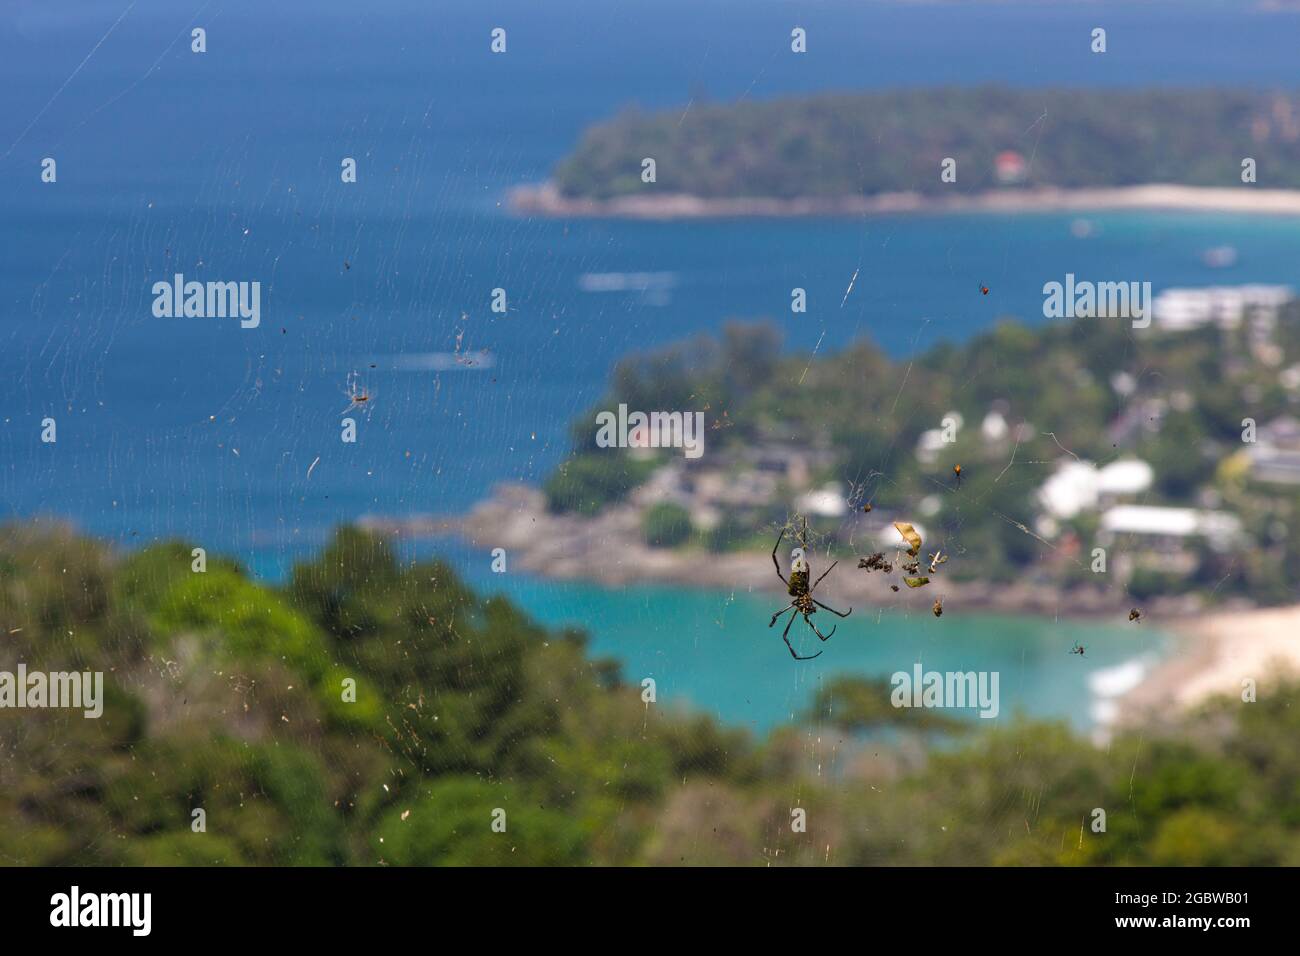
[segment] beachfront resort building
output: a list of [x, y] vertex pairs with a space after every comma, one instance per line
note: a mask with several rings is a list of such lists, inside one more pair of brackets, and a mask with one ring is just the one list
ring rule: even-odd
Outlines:
[[1203, 542], [1215, 551], [1226, 552], [1238, 549], [1243, 544], [1243, 529], [1240, 520], [1234, 515], [1222, 512], [1187, 508], [1135, 505], [1117, 505], [1102, 513], [1096, 543], [1101, 547], [1118, 551], [1113, 562], [1113, 569], [1124, 578], [1136, 567], [1148, 567], [1166, 574], [1190, 575], [1200, 566], [1197, 544]]
[[1113, 568], [1124, 578], [1138, 566], [1152, 567], [1164, 573], [1189, 575], [1200, 566], [1202, 544], [1219, 553], [1238, 549], [1243, 541], [1242, 523], [1235, 515], [1214, 510], [1144, 505], [1131, 500], [1153, 488], [1154, 470], [1147, 462], [1128, 457], [1099, 468], [1086, 461], [1064, 461], [1039, 490], [1037, 497], [1042, 513], [1037, 525], [1039, 533], [1052, 538], [1060, 531], [1060, 523], [1090, 513], [1099, 512], [1095, 544], [1105, 549], [1117, 548]]
[[1246, 452], [1249, 463], [1249, 475], [1252, 480], [1268, 484], [1283, 485], [1300, 485], [1300, 421], [1291, 416], [1280, 416], [1259, 428], [1256, 442], [1247, 445]]
[[1099, 468], [1089, 461], [1064, 461], [1039, 489], [1038, 500], [1045, 512], [1055, 519], [1069, 520], [1085, 512], [1092, 511], [1126, 497], [1136, 496], [1150, 489], [1154, 480], [1154, 471], [1148, 463], [1135, 458], [1117, 460]]
[[1235, 329], [1248, 317], [1261, 322], [1275, 321], [1280, 308], [1294, 296], [1293, 290], [1285, 285], [1257, 285], [1221, 286], [1198, 288], [1172, 288], [1164, 290], [1156, 296], [1153, 303], [1155, 323], [1160, 330], [1172, 332], [1185, 331], [1213, 324], [1225, 329]]
[[849, 505], [844, 495], [842, 485], [838, 482], [830, 482], [818, 488], [810, 490], [796, 498], [795, 503], [796, 512], [813, 517], [841, 518], [849, 512]]

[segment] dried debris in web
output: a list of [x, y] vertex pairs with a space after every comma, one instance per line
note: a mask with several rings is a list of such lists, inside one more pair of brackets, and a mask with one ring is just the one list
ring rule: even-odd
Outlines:
[[[931, 583], [931, 575], [936, 575], [939, 566], [947, 562], [948, 557], [941, 548], [930, 554], [926, 573], [922, 573], [921, 555], [923, 543], [922, 538], [910, 522], [893, 522], [894, 526], [900, 535], [906, 548], [906, 558], [899, 554], [893, 562], [886, 560], [884, 552], [876, 552], [867, 557], [859, 559], [858, 568], [868, 572], [877, 571], [890, 575], [896, 566], [903, 573], [902, 581], [910, 589], [921, 588]], [[936, 618], [942, 615], [942, 599], [937, 599], [932, 609]], [[895, 592], [900, 590], [898, 586], [890, 583], [891, 590]]]

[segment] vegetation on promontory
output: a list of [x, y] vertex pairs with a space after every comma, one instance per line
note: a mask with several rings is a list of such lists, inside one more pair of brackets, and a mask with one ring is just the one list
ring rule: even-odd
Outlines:
[[[1274, 188], [1300, 188], [1300, 97], [1290, 94], [1210, 89], [1081, 90], [1059, 89], [1033, 90], [986, 86], [837, 93], [726, 104], [694, 101], [689, 108], [647, 113], [633, 108], [588, 129], [572, 153], [557, 165], [552, 178], [563, 197], [601, 200], [655, 191], [707, 198], [826, 199], [911, 191], [930, 196], [977, 193], [1001, 186], [1106, 187], [1158, 183], [1198, 186], [1241, 187], [1243, 158], [1255, 159], [1259, 184]], [[941, 180], [941, 163], [948, 157], [957, 160], [956, 182]], [[641, 177], [644, 158], [656, 161], [656, 182], [648, 186]]]

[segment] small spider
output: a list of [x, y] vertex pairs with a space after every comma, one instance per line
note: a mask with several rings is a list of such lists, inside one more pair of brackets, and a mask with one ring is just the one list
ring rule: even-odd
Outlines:
[[[807, 660], [819, 656], [822, 651], [806, 656], [800, 656], [789, 641], [788, 634], [795, 618], [802, 614], [804, 620], [822, 642], [827, 641], [836, 632], [834, 625], [829, 634], [822, 634], [811, 621], [810, 617], [819, 607], [843, 618], [851, 615], [852, 608], [845, 612], [837, 611], [811, 597], [816, 587], [839, 562], [835, 562], [809, 587], [810, 571], [803, 546], [794, 548], [791, 553], [791, 567], [789, 580], [782, 574], [777, 556], [777, 551], [787, 531], [783, 528], [772, 551], [773, 563], [779, 578], [787, 585], [788, 593], [793, 599], [785, 608], [773, 614], [768, 627], [773, 627], [779, 618], [786, 613], [793, 611], [784, 629], [783, 639], [795, 660]], [[806, 535], [806, 520], [803, 534], [799, 536], [802, 544]]]
[[955, 464], [953, 470], [956, 487], [960, 488], [962, 477], [962, 464]]
[[1135, 607], [1130, 610], [1128, 619], [1132, 622], [1141, 623], [1142, 615], [1142, 611], [1138, 608]]
[[347, 387], [344, 392], [345, 397], [349, 399], [349, 404], [340, 414], [345, 415], [355, 409], [368, 411], [371, 395], [366, 391], [358, 386], [356, 373], [349, 373], [347, 381]]
[[986, 296], [989, 294], [989, 287], [981, 282], [979, 286], [981, 293]]
[[1073, 654], [1077, 654], [1084, 657], [1085, 647], [1076, 642], [1074, 646], [1069, 653]]

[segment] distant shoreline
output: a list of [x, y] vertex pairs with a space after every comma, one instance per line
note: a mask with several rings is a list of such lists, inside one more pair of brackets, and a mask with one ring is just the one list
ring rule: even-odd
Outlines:
[[605, 218], [667, 220], [750, 217], [792, 218], [880, 215], [912, 213], [958, 213], [1087, 212], [1137, 210], [1168, 210], [1234, 212], [1262, 215], [1300, 216], [1300, 190], [1261, 189], [1253, 186], [1227, 187], [1198, 187], [1167, 184], [1071, 189], [1045, 188], [999, 190], [964, 196], [937, 197], [907, 192], [833, 198], [709, 198], [677, 193], [651, 193], [600, 200], [563, 196], [552, 182], [539, 185], [517, 187], [508, 194], [508, 207], [517, 214], [561, 218]]
[[[638, 509], [617, 503], [590, 517], [549, 513], [541, 490], [525, 485], [499, 484], [463, 518], [361, 519], [362, 527], [389, 535], [418, 537], [453, 535], [480, 549], [505, 548], [512, 568], [552, 580], [582, 581], [613, 589], [641, 584], [784, 594], [784, 586], [774, 572], [769, 553], [757, 551], [706, 552], [701, 550], [653, 548], [643, 543]], [[1067, 590], [1026, 582], [957, 581], [940, 572], [927, 587], [890, 591], [897, 578], [857, 569], [857, 559], [875, 548], [862, 543], [859, 554], [844, 554], [835, 573], [822, 586], [829, 598], [868, 608], [891, 608], [928, 613], [938, 596], [949, 609], [1028, 614], [1089, 620], [1111, 620], [1126, 627], [1131, 601], [1101, 587], [1080, 587]], [[1192, 619], [1203, 610], [1200, 600], [1169, 596], [1144, 603], [1146, 615], [1170, 619]]]

